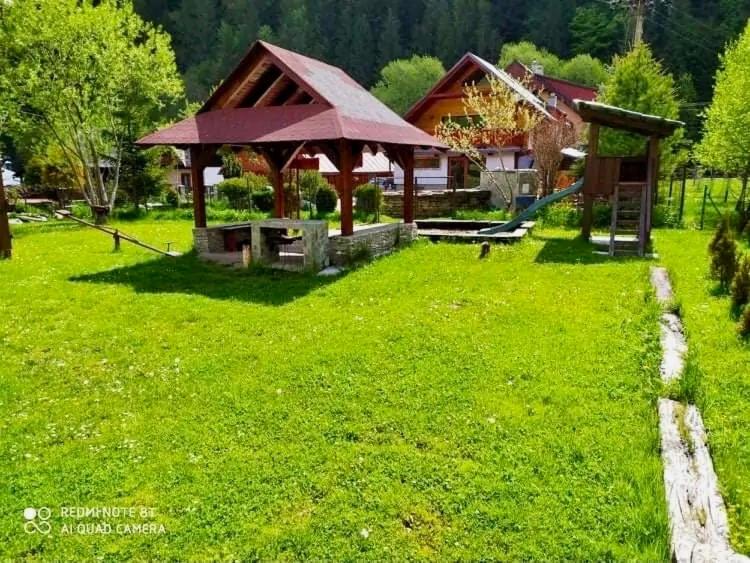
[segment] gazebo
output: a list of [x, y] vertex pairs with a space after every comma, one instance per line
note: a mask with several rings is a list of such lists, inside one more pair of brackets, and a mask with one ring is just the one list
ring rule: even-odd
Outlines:
[[216, 150], [222, 146], [249, 147], [264, 157], [268, 164], [275, 195], [274, 218], [285, 218], [283, 174], [300, 154], [324, 154], [339, 170], [337, 187], [341, 209], [341, 235], [345, 238], [354, 234], [353, 215], [353, 172], [365, 146], [374, 154], [382, 151], [404, 170], [404, 223], [411, 225], [414, 221], [414, 148], [445, 148], [438, 140], [403, 120], [339, 68], [262, 41], [256, 41], [236, 68], [213, 93], [196, 115], [147, 136], [139, 141], [140, 146], [167, 145], [189, 148], [196, 240], [206, 225], [204, 170], [216, 157]]

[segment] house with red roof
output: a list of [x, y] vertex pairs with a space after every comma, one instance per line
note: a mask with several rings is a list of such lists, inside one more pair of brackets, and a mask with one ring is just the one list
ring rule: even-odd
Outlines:
[[581, 138], [586, 125], [574, 106], [573, 101], [577, 99], [590, 102], [596, 100], [598, 92], [596, 88], [545, 75], [542, 65], [534, 64], [531, 68], [515, 60], [505, 69], [506, 73], [529, 87], [545, 104], [551, 111], [562, 114], [574, 126]]
[[[535, 109], [546, 118], [555, 119], [549, 111], [544, 100], [511, 75], [473, 53], [467, 53], [418, 101], [406, 112], [404, 119], [428, 134], [434, 135], [438, 125], [449, 119], [456, 120], [466, 119], [464, 101], [466, 86], [474, 84], [481, 88], [484, 84], [489, 88], [488, 77], [492, 77], [508, 86], [517, 96], [519, 102]], [[417, 150], [415, 154], [415, 181], [419, 188], [436, 189], [454, 188], [461, 189], [478, 187], [481, 169], [462, 154], [451, 151]], [[501, 146], [484, 146], [478, 147], [485, 161], [486, 168], [490, 170], [514, 170], [531, 168], [533, 157], [531, 153], [531, 141], [528, 134], [509, 139]], [[400, 184], [400, 170], [394, 167], [394, 183]]]

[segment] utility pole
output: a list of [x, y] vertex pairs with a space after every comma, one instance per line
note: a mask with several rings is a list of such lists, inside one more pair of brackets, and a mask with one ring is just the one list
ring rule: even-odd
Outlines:
[[0, 259], [10, 259], [12, 252], [11, 236], [8, 218], [8, 204], [2, 176], [3, 165], [2, 164], [2, 160], [0, 160]]
[[634, 27], [633, 46], [637, 45], [641, 43], [643, 39], [643, 32], [645, 13], [645, 5], [644, 0], [636, 0], [634, 8], [634, 15], [635, 23]]

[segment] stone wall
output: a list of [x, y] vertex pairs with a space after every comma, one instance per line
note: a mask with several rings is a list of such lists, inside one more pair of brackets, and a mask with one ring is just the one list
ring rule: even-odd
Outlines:
[[224, 252], [224, 237], [223, 232], [215, 228], [193, 228], [193, 235], [195, 249], [199, 255], [202, 254]]
[[375, 226], [358, 230], [353, 235], [346, 237], [338, 235], [329, 239], [329, 259], [331, 264], [337, 266], [344, 266], [356, 261], [373, 258], [387, 254], [399, 247], [410, 243], [417, 238], [417, 228], [415, 224], [394, 223]]
[[[468, 189], [462, 190], [438, 192], [419, 192], [415, 198], [415, 218], [423, 218], [450, 216], [454, 210], [464, 210], [489, 209], [492, 194], [489, 190], [481, 189]], [[403, 217], [403, 192], [383, 192], [383, 213], [392, 217]]]

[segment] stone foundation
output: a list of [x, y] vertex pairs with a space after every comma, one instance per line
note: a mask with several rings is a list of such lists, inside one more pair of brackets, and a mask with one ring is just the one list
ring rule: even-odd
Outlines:
[[[286, 219], [269, 219], [248, 224], [251, 234], [252, 261], [272, 267], [316, 272], [331, 264], [337, 266], [346, 266], [354, 262], [379, 257], [415, 240], [417, 236], [417, 225], [397, 223], [357, 227], [353, 235], [347, 237], [336, 235], [329, 237], [327, 224], [322, 221], [297, 221]], [[237, 252], [228, 252], [225, 248], [225, 234], [221, 226], [193, 229], [194, 244], [197, 253], [207, 259], [224, 263], [220, 258], [232, 256], [238, 260], [242, 256]], [[277, 240], [278, 236], [291, 230], [301, 231], [303, 238], [281, 246]]]
[[213, 228], [193, 228], [193, 236], [195, 249], [198, 254], [203, 254], [224, 252], [224, 235], [220, 230], [212, 227]]
[[417, 238], [417, 229], [416, 224], [393, 223], [363, 228], [357, 231], [353, 235], [345, 237], [340, 235], [329, 238], [329, 259], [331, 264], [337, 266], [344, 266], [360, 260], [367, 260], [388, 254], [398, 247], [409, 244]]
[[[478, 189], [437, 192], [425, 192], [417, 193], [415, 200], [415, 218], [427, 218], [449, 216], [456, 210], [481, 210], [490, 208], [492, 195], [490, 190]], [[403, 217], [403, 192], [383, 192], [383, 213], [392, 217]]]

